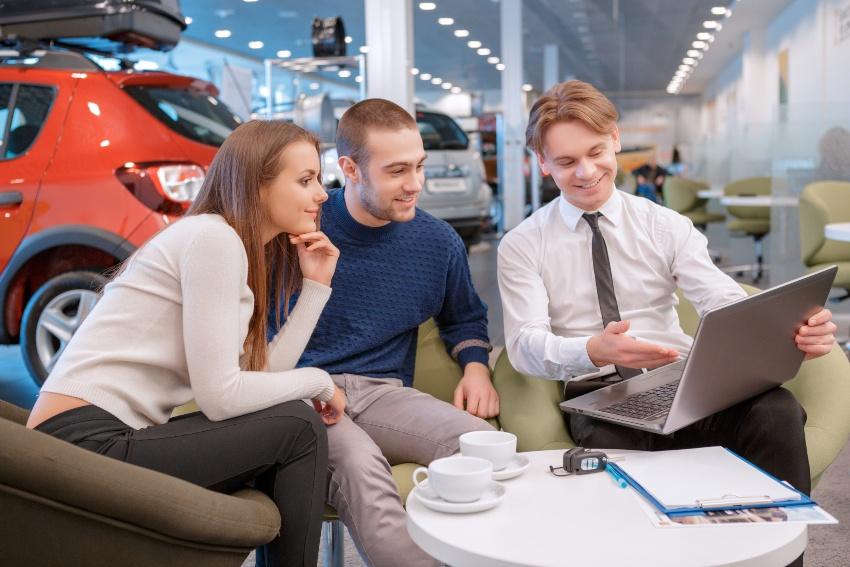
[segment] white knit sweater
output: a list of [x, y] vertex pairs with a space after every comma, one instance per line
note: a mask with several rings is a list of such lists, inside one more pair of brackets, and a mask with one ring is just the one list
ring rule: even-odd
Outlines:
[[158, 234], [132, 257], [123, 273], [105, 287], [103, 296], [73, 337], [41, 390], [79, 397], [115, 415], [134, 429], [167, 422], [173, 409], [194, 398], [202, 412], [211, 420], [218, 421], [256, 411], [290, 400], [318, 398], [327, 402], [335, 389], [328, 373], [316, 368], [294, 368], [331, 293], [331, 288], [305, 278], [298, 301], [281, 330], [269, 346], [269, 372], [242, 371], [240, 361], [255, 300], [247, 284], [248, 264], [245, 248], [235, 231], [218, 215], [188, 216]]

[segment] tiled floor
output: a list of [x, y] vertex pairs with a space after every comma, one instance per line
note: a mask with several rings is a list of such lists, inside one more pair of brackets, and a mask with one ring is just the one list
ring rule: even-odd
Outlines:
[[[810, 543], [806, 553], [806, 566], [811, 567], [831, 567], [850, 564], [850, 465], [850, 445], [848, 445], [824, 476], [814, 493], [815, 499], [842, 522], [839, 526], [815, 526], [810, 531]], [[499, 346], [504, 345], [504, 337], [502, 329], [502, 314], [496, 277], [496, 253], [497, 241], [489, 240], [473, 247], [470, 256], [470, 266], [473, 280], [479, 293], [489, 307], [489, 327], [493, 344]], [[20, 358], [18, 347], [0, 347], [0, 398], [30, 408], [37, 396], [37, 389], [27, 375]], [[739, 264], [751, 261], [753, 252], [752, 241], [744, 239], [730, 239], [721, 226], [710, 226], [708, 234], [711, 247], [723, 254], [725, 263]], [[835, 319], [839, 326], [839, 334], [845, 342], [850, 334], [850, 300], [828, 306], [835, 312]], [[345, 566], [358, 567], [364, 565], [347, 535]], [[782, 273], [787, 274], [796, 270], [802, 273], [796, 258], [785, 258]], [[253, 567], [253, 556], [246, 561], [245, 566]], [[767, 281], [761, 282], [761, 286], [771, 285], [768, 276]]]

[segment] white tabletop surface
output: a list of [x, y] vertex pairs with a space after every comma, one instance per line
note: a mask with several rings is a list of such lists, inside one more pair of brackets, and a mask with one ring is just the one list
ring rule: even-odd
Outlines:
[[757, 524], [668, 528], [655, 528], [630, 489], [619, 489], [607, 473], [555, 478], [548, 470], [549, 465], [561, 465], [563, 450], [525, 453], [532, 459], [529, 469], [521, 476], [504, 482], [506, 493], [504, 500], [492, 510], [471, 514], [446, 514], [427, 509], [412, 492], [407, 501], [408, 529], [414, 541], [434, 557], [454, 567], [561, 567], [567, 565], [612, 565], [657, 567], [691, 565], [784, 566], [799, 556], [807, 544], [807, 527], [803, 524]]
[[762, 196], [735, 196], [721, 197], [720, 202], [726, 206], [742, 206], [765, 207], [794, 207], [799, 205], [799, 198], [790, 196], [775, 196], [766, 195]]
[[698, 197], [705, 199], [718, 199], [724, 197], [724, 192], [722, 188], [720, 189], [709, 189], [699, 190], [697, 193]]
[[827, 239], [850, 242], [850, 223], [832, 223], [825, 225], [824, 233]]

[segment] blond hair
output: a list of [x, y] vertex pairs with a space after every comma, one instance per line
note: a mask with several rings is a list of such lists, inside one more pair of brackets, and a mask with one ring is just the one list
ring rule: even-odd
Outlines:
[[526, 134], [526, 143], [530, 148], [539, 153], [543, 152], [543, 141], [548, 128], [559, 122], [578, 121], [597, 133], [609, 134], [614, 131], [619, 115], [612, 102], [591, 84], [577, 80], [571, 80], [555, 85], [535, 101], [531, 109]]

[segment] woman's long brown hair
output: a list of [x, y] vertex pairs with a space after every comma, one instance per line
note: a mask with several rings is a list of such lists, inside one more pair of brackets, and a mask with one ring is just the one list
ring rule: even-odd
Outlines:
[[282, 153], [292, 142], [303, 141], [313, 144], [320, 153], [318, 140], [307, 131], [295, 125], [281, 121], [250, 121], [240, 126], [229, 135], [217, 153], [207, 173], [201, 189], [187, 215], [216, 214], [222, 216], [241, 238], [248, 257], [248, 285], [254, 296], [254, 308], [244, 345], [245, 352], [244, 365], [249, 370], [263, 370], [267, 365], [267, 334], [270, 292], [274, 293], [275, 321], [278, 329], [280, 325], [281, 292], [286, 313], [291, 295], [301, 287], [302, 279], [296, 250], [284, 233], [263, 246], [261, 228], [268, 219], [267, 209], [262, 202], [260, 188], [275, 179], [282, 169]]

